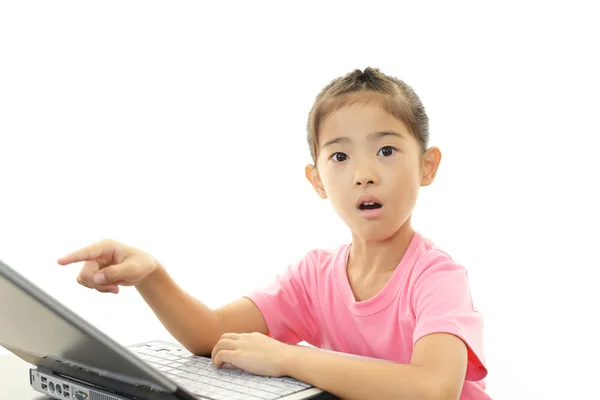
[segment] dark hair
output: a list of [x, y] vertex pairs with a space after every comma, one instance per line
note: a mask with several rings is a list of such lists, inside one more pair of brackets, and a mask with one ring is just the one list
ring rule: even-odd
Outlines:
[[384, 74], [375, 68], [368, 67], [363, 71], [357, 69], [344, 76], [335, 79], [321, 90], [310, 112], [307, 127], [307, 139], [312, 159], [316, 166], [318, 143], [318, 133], [321, 123], [327, 116], [345, 106], [362, 103], [376, 102], [388, 113], [402, 121], [407, 127], [409, 131], [419, 143], [423, 153], [427, 150], [429, 139], [429, 120], [422, 102], [412, 88], [403, 81]]

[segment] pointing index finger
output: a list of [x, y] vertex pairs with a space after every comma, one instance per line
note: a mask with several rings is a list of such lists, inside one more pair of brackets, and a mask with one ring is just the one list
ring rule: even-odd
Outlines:
[[84, 261], [90, 261], [98, 259], [101, 256], [108, 250], [103, 245], [99, 243], [81, 249], [74, 252], [68, 254], [62, 257], [57, 260], [58, 264], [63, 265], [67, 265], [73, 263]]

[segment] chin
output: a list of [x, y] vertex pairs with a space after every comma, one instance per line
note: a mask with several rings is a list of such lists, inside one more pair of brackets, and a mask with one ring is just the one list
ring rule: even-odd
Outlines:
[[379, 242], [387, 240], [394, 236], [398, 230], [388, 229], [366, 229], [358, 229], [352, 230], [354, 236], [357, 236], [364, 240], [371, 242]]
[[360, 217], [356, 218], [355, 216], [347, 214], [338, 214], [347, 227], [351, 230], [353, 237], [357, 237], [370, 242], [380, 242], [388, 240], [395, 236], [406, 222], [408, 218], [391, 218], [385, 214], [378, 219], [374, 220], [367, 220]]

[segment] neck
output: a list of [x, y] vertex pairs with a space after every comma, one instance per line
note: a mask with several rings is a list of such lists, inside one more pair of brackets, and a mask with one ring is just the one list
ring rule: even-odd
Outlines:
[[366, 275], [384, 273], [392, 271], [397, 267], [405, 253], [415, 233], [411, 226], [410, 217], [403, 226], [393, 235], [385, 240], [375, 241], [369, 241], [352, 233], [352, 246], [349, 258], [349, 266], [356, 272], [362, 275]]

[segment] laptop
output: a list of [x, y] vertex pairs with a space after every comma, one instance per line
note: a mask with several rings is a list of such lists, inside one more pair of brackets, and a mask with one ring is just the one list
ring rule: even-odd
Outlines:
[[290, 377], [275, 378], [256, 375], [234, 368], [217, 369], [208, 357], [194, 355], [178, 344], [157, 340], [126, 347], [122, 346], [63, 305], [0, 260], [0, 345], [32, 365], [29, 371], [30, 384], [33, 389], [55, 399], [98, 400], [219, 400], [223, 399], [248, 400], [293, 400], [337, 398], [322, 390]]

